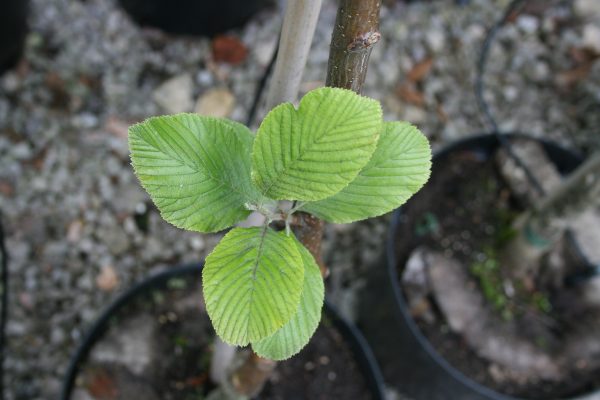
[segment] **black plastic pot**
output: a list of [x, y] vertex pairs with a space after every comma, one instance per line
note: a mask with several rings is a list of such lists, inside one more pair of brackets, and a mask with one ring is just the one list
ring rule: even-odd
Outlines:
[[216, 1], [210, 0], [119, 0], [123, 7], [139, 25], [156, 27], [170, 33], [198, 35], [207, 35], [211, 36], [241, 26], [260, 10], [271, 4], [273, 0], [220, 0]]
[[[402, 209], [398, 209], [394, 212], [386, 244], [386, 253], [384, 257], [385, 268], [375, 269], [369, 277], [363, 300], [364, 307], [360, 310], [359, 325], [372, 347], [387, 384], [416, 400], [490, 400], [507, 400], [515, 398], [500, 394], [474, 381], [455, 368], [440, 355], [420, 330], [411, 316], [399, 282], [398, 273], [398, 261], [396, 257], [396, 240], [401, 222]], [[456, 151], [467, 151], [482, 159], [487, 158], [497, 150], [500, 145], [498, 138], [491, 133], [455, 142], [434, 155], [434, 165]], [[582, 157], [552, 142], [540, 141], [548, 155], [561, 173], [566, 174], [574, 170], [582, 161]], [[526, 135], [515, 134], [507, 136], [528, 138]], [[596, 395], [600, 396], [600, 390]]]
[[[72, 357], [63, 382], [61, 400], [70, 400], [74, 387], [76, 379], [91, 350], [107, 330], [113, 317], [121, 310], [140, 296], [166, 286], [168, 281], [174, 278], [182, 278], [194, 276], [200, 281], [203, 264], [195, 264], [173, 268], [153, 276], [141, 282], [130, 289], [115, 300], [100, 316], [88, 332]], [[324, 313], [327, 318], [334, 326], [348, 344], [352, 351], [355, 359], [365, 379], [366, 384], [374, 400], [384, 400], [384, 385], [383, 377], [367, 342], [355, 326], [345, 321], [329, 303], [325, 302]]]
[[21, 57], [27, 31], [27, 22], [28, 0], [8, 0], [3, 2], [0, 8], [0, 74], [15, 65]]

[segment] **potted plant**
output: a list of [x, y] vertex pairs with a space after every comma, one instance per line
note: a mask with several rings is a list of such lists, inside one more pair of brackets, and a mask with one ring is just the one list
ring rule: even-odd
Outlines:
[[[365, 291], [361, 326], [373, 347], [387, 382], [415, 398], [442, 399], [450, 395], [454, 398], [479, 399], [529, 398], [536, 399], [575, 397], [593, 390], [598, 368], [586, 358], [595, 359], [593, 333], [597, 315], [583, 297], [591, 289], [582, 278], [580, 284], [573, 284], [573, 278], [585, 276], [587, 265], [571, 241], [565, 240], [551, 252], [555, 263], [558, 256], [564, 269], [559, 280], [546, 269], [536, 275], [527, 275], [521, 280], [510, 276], [501, 266], [502, 252], [517, 236], [510, 223], [517, 210], [507, 197], [507, 187], [495, 173], [494, 156], [502, 146], [495, 135], [483, 135], [459, 142], [436, 154], [430, 182], [408, 205], [394, 213], [387, 243], [385, 270], [374, 272]], [[580, 157], [550, 142], [542, 142], [543, 148], [560, 172], [566, 175], [582, 163]], [[510, 297], [504, 292], [510, 283], [521, 292]], [[376, 287], [379, 293], [375, 299], [368, 296]], [[588, 352], [579, 353], [578, 344]], [[577, 324], [573, 324], [572, 316], [577, 315]], [[522, 377], [539, 375], [531, 380]]]
[[[366, 291], [361, 325], [372, 345], [387, 381], [402, 392], [419, 399], [515, 399], [595, 398], [599, 392], [600, 367], [598, 363], [600, 310], [597, 281], [590, 279], [597, 271], [597, 242], [592, 234], [595, 227], [581, 229], [582, 224], [593, 221], [600, 161], [597, 153], [584, 161], [582, 157], [555, 144], [520, 134], [501, 134], [483, 98], [481, 76], [493, 35], [521, 2], [515, 1], [485, 41], [479, 65], [478, 94], [482, 108], [493, 132], [453, 143], [435, 155], [430, 182], [411, 202], [393, 215], [384, 261], [387, 269], [370, 275]], [[368, 295], [379, 288], [377, 298]]]
[[[301, 76], [318, 16], [319, 0], [288, 3], [283, 25], [277, 61], [267, 102], [272, 108], [254, 135], [248, 128], [234, 121], [191, 114], [154, 117], [129, 128], [129, 140], [133, 169], [165, 220], [182, 229], [204, 232], [228, 231], [206, 260], [202, 272], [202, 288], [206, 312], [217, 335], [209, 362], [211, 380], [204, 392], [210, 398], [248, 398], [260, 393], [279, 362], [298, 354], [309, 343], [319, 324], [324, 295], [323, 277], [328, 273], [319, 255], [323, 221], [352, 222], [383, 214], [396, 208], [422, 187], [429, 177], [431, 154], [427, 138], [407, 122], [383, 122], [380, 102], [359, 95], [362, 85], [371, 48], [380, 38], [377, 29], [380, 1], [345, 0], [341, 2], [333, 35], [326, 87], [309, 91], [294, 108]], [[257, 227], [232, 227], [253, 213], [260, 222]], [[380, 399], [382, 393], [375, 391], [370, 397]], [[247, 347], [242, 353], [232, 346]]]
[[[152, 276], [129, 289], [115, 300], [100, 316], [88, 332], [71, 361], [66, 376], [63, 398], [75, 400], [83, 398], [174, 399], [201, 398], [216, 387], [209, 377], [211, 357], [214, 353], [214, 334], [202, 300], [201, 279], [202, 263], [176, 267]], [[343, 320], [331, 305], [325, 302], [323, 322], [306, 350], [297, 356], [280, 364], [274, 377], [265, 385], [260, 398], [288, 398], [289, 393], [306, 398], [313, 398], [325, 394], [334, 398], [383, 398], [383, 382], [368, 346], [356, 328]]]

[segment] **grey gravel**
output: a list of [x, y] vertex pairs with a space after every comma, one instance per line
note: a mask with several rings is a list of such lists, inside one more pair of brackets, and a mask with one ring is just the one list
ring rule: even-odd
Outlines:
[[[112, 0], [32, 0], [25, 61], [19, 68], [0, 76], [0, 203], [8, 235], [7, 245], [11, 255], [10, 313], [6, 367], [9, 399], [56, 399], [68, 359], [87, 328], [112, 299], [136, 281], [175, 264], [200, 260], [215, 246], [220, 236], [180, 231], [162, 220], [133, 175], [129, 164], [126, 133], [126, 125], [163, 112], [191, 110], [197, 98], [212, 88], [227, 88], [236, 98], [231, 118], [243, 121], [251, 103], [253, 92], [274, 48], [281, 19], [273, 10], [262, 13], [241, 30], [234, 32], [250, 50], [247, 61], [238, 67], [213, 62], [208, 38], [173, 37], [134, 25]], [[407, 119], [419, 126], [437, 147], [449, 141], [485, 130], [473, 94], [474, 64], [486, 29], [500, 14], [508, 1], [474, 0], [462, 8], [448, 1], [402, 3], [382, 9], [381, 41], [374, 50], [364, 93], [382, 101], [386, 119]], [[499, 41], [491, 50], [486, 95], [503, 128], [520, 130], [586, 149], [598, 146], [600, 87], [600, 61], [596, 59], [588, 75], [567, 88], [557, 87], [556, 76], [576, 66], [568, 52], [573, 48], [597, 45], [598, 0], [577, 0], [577, 14], [563, 2], [552, 1], [540, 11], [523, 16], [499, 33]], [[378, 267], [385, 234], [386, 218], [348, 226], [328, 226], [324, 255], [331, 268], [330, 297], [351, 317], [362, 283], [361, 274]], [[335, 15], [334, 1], [325, 0], [302, 89], [323, 85], [328, 55], [328, 44]], [[412, 67], [431, 56], [433, 68], [417, 86], [423, 97], [423, 105], [412, 104], [397, 95], [397, 87], [406, 82]], [[107, 264], [115, 269], [119, 284], [113, 290], [100, 290], [95, 280]], [[160, 90], [177, 81], [167, 95]]]

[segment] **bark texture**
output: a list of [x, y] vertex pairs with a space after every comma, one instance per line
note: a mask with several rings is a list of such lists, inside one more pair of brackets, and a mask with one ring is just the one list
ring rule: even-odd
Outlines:
[[381, 4], [381, 0], [341, 0], [339, 6], [331, 43], [326, 83], [327, 86], [344, 88], [352, 90], [360, 94], [366, 77], [368, 63], [373, 45], [380, 40], [379, 25], [379, 16]]
[[[326, 86], [350, 89], [360, 94], [365, 80], [369, 59], [373, 45], [380, 40], [379, 25], [379, 17], [381, 5], [381, 0], [340, 0], [330, 47], [326, 82]], [[304, 213], [299, 213], [300, 227], [295, 229], [299, 239], [310, 251], [319, 264], [324, 277], [328, 276], [328, 270], [321, 257], [321, 240], [323, 236], [324, 223], [312, 216]]]

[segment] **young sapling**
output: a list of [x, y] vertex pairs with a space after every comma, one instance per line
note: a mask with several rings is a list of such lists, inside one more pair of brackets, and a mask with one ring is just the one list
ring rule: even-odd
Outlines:
[[[431, 153], [428, 141], [418, 129], [406, 122], [383, 122], [380, 104], [374, 100], [344, 89], [326, 87], [307, 92], [296, 109], [291, 103], [284, 103], [271, 110], [261, 123], [255, 136], [247, 127], [233, 121], [189, 114], [154, 117], [130, 127], [129, 136], [132, 164], [137, 176], [166, 221], [180, 228], [200, 232], [217, 232], [231, 228], [206, 259], [203, 271], [203, 288], [207, 312], [219, 337], [226, 343], [239, 346], [251, 345], [254, 352], [265, 359], [282, 360], [297, 354], [308, 342], [319, 324], [324, 295], [323, 280], [316, 260], [289, 229], [276, 231], [272, 222], [281, 221], [288, 227], [297, 212], [309, 213], [330, 222], [347, 223], [381, 215], [398, 207], [423, 186], [429, 177]], [[266, 216], [262, 227], [230, 228], [246, 218], [254, 210]], [[291, 201], [293, 208], [283, 206]]]

